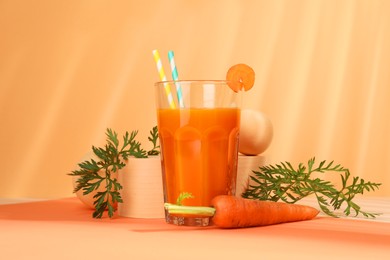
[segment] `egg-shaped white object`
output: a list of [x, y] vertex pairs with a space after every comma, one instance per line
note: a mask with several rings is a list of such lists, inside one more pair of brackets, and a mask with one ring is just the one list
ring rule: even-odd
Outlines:
[[245, 110], [241, 110], [240, 132], [239, 139], [239, 152], [245, 155], [257, 155], [263, 153], [268, 148], [271, 143], [273, 136], [273, 127], [272, 123], [268, 117], [263, 113], [259, 111], [255, 110], [243, 109]]

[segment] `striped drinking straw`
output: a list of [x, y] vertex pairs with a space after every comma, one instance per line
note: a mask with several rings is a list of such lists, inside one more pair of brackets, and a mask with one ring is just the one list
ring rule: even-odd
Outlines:
[[[155, 62], [156, 62], [157, 68], [160, 78], [161, 81], [167, 81], [167, 80], [162, 64], [158, 50], [153, 50], [153, 54]], [[169, 105], [172, 109], [176, 107], [173, 98], [172, 93], [171, 91], [168, 83], [164, 83], [164, 86], [165, 92], [167, 96]]]
[[[172, 77], [174, 81], [179, 81], [177, 69], [174, 58], [174, 53], [171, 49], [168, 53], [168, 56], [172, 74]], [[182, 109], [184, 107], [184, 103], [182, 95], [181, 87], [179, 82], [175, 82], [176, 87], [176, 91], [179, 104], [179, 105]]]

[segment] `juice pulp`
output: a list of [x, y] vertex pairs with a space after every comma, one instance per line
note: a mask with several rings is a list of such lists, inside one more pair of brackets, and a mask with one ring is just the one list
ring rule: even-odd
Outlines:
[[240, 120], [240, 110], [236, 108], [190, 108], [186, 109], [158, 109], [158, 124], [161, 149], [164, 195], [165, 202], [171, 203], [175, 203], [180, 193], [185, 192], [193, 193], [194, 198], [183, 200], [183, 205], [196, 206], [210, 206], [212, 198], [218, 195], [234, 195], [236, 187], [238, 144], [238, 140]]

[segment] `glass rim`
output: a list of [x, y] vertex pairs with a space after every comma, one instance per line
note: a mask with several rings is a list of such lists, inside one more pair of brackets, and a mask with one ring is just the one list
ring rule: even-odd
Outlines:
[[155, 85], [167, 84], [184, 83], [188, 84], [189, 83], [204, 83], [202, 84], [209, 83], [226, 84], [232, 81], [224, 80], [175, 80], [168, 80], [166, 81], [159, 81], [155, 82]]

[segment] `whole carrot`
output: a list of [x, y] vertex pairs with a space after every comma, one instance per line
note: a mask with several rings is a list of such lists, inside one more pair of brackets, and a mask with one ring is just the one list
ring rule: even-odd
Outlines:
[[211, 202], [216, 211], [213, 217], [213, 223], [217, 226], [223, 228], [238, 228], [260, 226], [289, 222], [308, 220], [312, 219], [320, 213], [317, 209], [307, 206], [295, 204], [289, 204], [281, 202], [265, 201], [246, 199], [233, 196], [223, 195], [215, 197]]

